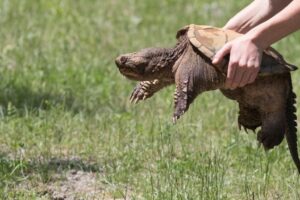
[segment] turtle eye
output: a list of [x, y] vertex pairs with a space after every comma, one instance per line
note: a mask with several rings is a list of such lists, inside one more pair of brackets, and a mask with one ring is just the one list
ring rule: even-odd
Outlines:
[[149, 65], [146, 63], [139, 63], [136, 68], [136, 70], [137, 70], [139, 74], [144, 74], [147, 66]]

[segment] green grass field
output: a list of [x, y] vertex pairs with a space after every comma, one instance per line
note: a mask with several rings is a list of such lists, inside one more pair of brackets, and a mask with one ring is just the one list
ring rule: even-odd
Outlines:
[[[94, 177], [86, 179], [94, 182], [96, 193], [68, 189], [65, 198], [74, 199], [150, 199], [154, 200], [201, 199], [205, 200], [226, 199], [248, 200], [300, 199], [300, 180], [289, 154], [286, 142], [267, 153], [258, 147], [255, 134], [239, 131], [237, 125], [237, 104], [226, 99], [218, 92], [209, 92], [198, 97], [184, 117], [174, 126], [171, 121], [173, 109], [173, 86], [162, 91], [152, 98], [137, 105], [130, 105], [128, 98], [136, 83], [128, 80], [119, 73], [114, 63], [114, 58], [119, 54], [151, 46], [174, 46], [176, 29], [191, 23], [221, 26], [235, 13], [250, 1], [170, 0], [166, 1], [156, 0], [143, 1], [133, 0], [47, 0], [0, 0], [0, 178], [0, 199], [60, 199], [58, 194], [62, 186], [68, 184], [70, 174], [79, 172]], [[300, 34], [295, 33], [274, 46], [292, 63], [300, 66]], [[300, 96], [299, 72], [294, 72], [293, 77], [295, 92]], [[79, 183], [80, 187], [90, 185], [88, 181]]]

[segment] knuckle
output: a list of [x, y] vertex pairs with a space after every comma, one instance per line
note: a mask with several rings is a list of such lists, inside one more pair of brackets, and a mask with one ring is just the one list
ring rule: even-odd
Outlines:
[[236, 60], [232, 60], [231, 63], [231, 65], [236, 66], [234, 65], [238, 65], [239, 62]]
[[247, 65], [245, 62], [239, 62], [239, 66], [240, 68], [244, 68], [248, 66]]
[[252, 65], [248, 65], [247, 67], [250, 71], [251, 70], [256, 73], [256, 72], [259, 68], [253, 64]]
[[253, 64], [248, 64], [247, 67], [249, 69], [255, 69], [255, 65]]
[[255, 62], [254, 65], [255, 68], [259, 68], [260, 67], [260, 63], [259, 62]]
[[242, 64], [240, 64], [239, 63], [238, 68], [243, 69], [245, 69], [249, 67], [245, 64], [240, 65]]

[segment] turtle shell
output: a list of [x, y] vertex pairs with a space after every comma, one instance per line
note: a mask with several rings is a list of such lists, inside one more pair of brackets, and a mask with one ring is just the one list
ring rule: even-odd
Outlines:
[[[231, 30], [227, 30], [220, 28], [210, 26], [200, 25], [196, 25], [192, 24], [188, 26], [188, 30], [187, 35], [190, 43], [206, 56], [212, 60], [215, 55], [224, 45], [230, 41], [235, 39], [243, 35]], [[261, 65], [259, 75], [263, 76], [264, 75], [269, 75], [289, 72], [297, 69], [297, 67], [286, 62], [281, 54], [274, 49], [270, 47], [263, 52]], [[225, 59], [220, 65], [216, 66], [218, 69], [225, 73], [227, 72], [227, 68], [228, 60]]]

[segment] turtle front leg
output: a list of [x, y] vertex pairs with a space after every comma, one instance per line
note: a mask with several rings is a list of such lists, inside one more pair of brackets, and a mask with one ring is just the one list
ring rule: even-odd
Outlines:
[[[189, 105], [192, 100], [187, 97], [189, 97], [188, 92], [188, 80], [185, 80], [176, 85], [176, 89], [174, 95], [174, 108], [173, 119], [173, 123], [177, 123], [175, 122], [188, 110], [189, 106]], [[195, 98], [195, 94], [192, 98], [193, 99]]]
[[173, 83], [171, 82], [173, 81], [165, 81], [157, 79], [156, 79], [152, 81], [143, 81], [138, 83], [134, 89], [130, 97], [130, 102], [134, 103], [138, 103], [139, 101], [144, 100], [151, 97], [157, 92], [163, 88]]

